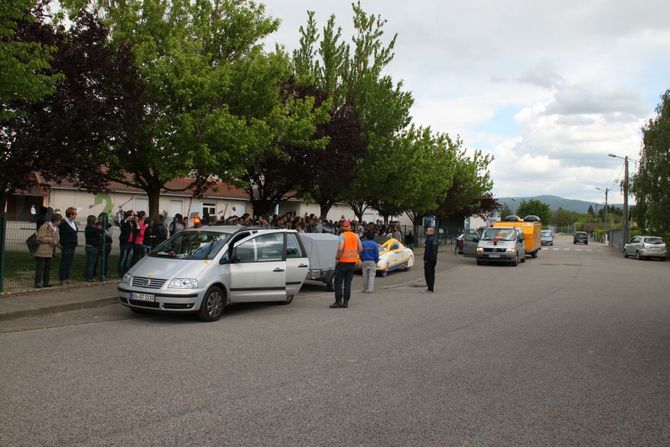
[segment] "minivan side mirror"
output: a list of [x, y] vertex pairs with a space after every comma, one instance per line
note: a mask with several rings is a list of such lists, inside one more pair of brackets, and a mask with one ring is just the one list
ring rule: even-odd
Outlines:
[[472, 237], [472, 241], [476, 243], [480, 242], [479, 241], [479, 238], [478, 237], [474, 237], [473, 239]]

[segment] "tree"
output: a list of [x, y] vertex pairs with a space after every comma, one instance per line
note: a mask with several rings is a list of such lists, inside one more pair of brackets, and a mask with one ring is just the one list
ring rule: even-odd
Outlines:
[[493, 159], [492, 155], [484, 154], [478, 150], [470, 156], [462, 145], [462, 141], [458, 138], [455, 142], [457, 153], [453, 183], [438, 207], [437, 214], [441, 219], [448, 218], [457, 222], [463, 222], [466, 217], [473, 215], [479, 215], [486, 216], [492, 212], [497, 205], [490, 192], [493, 185], [488, 168]]
[[[332, 101], [331, 121], [319, 127], [319, 134], [329, 138], [329, 143], [323, 154], [313, 154], [305, 160], [311, 174], [305, 178], [309, 181], [304, 188], [305, 192], [321, 206], [321, 217], [325, 218], [333, 204], [346, 199], [355, 206], [362, 216], [369, 182], [359, 183], [364, 168], [372, 163], [369, 156], [378, 158], [390, 138], [407, 124], [411, 97], [408, 93], [402, 92], [400, 84], [395, 85], [390, 77], [382, 77], [382, 71], [392, 59], [395, 36], [387, 44], [382, 41], [384, 21], [378, 16], [366, 14], [357, 2], [353, 7], [354, 34], [351, 47], [341, 41], [341, 29], [335, 26], [335, 17], [331, 16], [323, 31], [323, 38], [318, 33], [313, 11], [308, 13], [308, 22], [301, 30], [301, 47], [293, 53], [297, 79], [313, 84], [324, 96]], [[394, 115], [403, 117], [399, 121]]]
[[1, 162], [5, 193], [17, 188], [24, 188], [34, 183], [33, 172], [39, 172], [41, 178], [47, 183], [54, 180], [66, 180], [94, 192], [103, 188], [106, 182], [102, 176], [96, 174], [100, 166], [100, 154], [106, 153], [110, 137], [119, 122], [116, 111], [124, 108], [115, 99], [114, 83], [127, 75], [128, 53], [122, 50], [113, 54], [106, 45], [107, 31], [91, 14], [83, 12], [73, 19], [68, 29], [46, 21], [45, 16], [39, 21], [26, 21], [19, 34], [24, 38], [55, 49], [48, 74], [59, 79], [53, 86], [53, 92], [42, 99], [22, 106], [22, 111], [7, 122], [4, 129], [2, 146], [6, 153]]
[[514, 213], [506, 203], [504, 203], [500, 214], [501, 216], [501, 218], [514, 214]]
[[249, 60], [242, 64], [242, 68], [233, 75], [240, 87], [238, 92], [239, 104], [254, 106], [246, 110], [236, 104], [231, 110], [250, 119], [250, 137], [255, 147], [247, 154], [242, 174], [238, 178], [238, 183], [245, 188], [252, 204], [254, 215], [270, 215], [278, 203], [300, 193], [305, 178], [309, 178], [312, 173], [305, 169], [305, 160], [311, 158], [313, 153], [322, 153], [328, 139], [317, 135], [317, 126], [328, 120], [329, 103], [315, 96], [318, 92], [307, 86], [299, 85], [292, 76], [288, 58], [280, 50], [268, 56], [258, 54], [258, 60]]
[[556, 227], [565, 227], [574, 224], [577, 220], [575, 213], [571, 212], [559, 207], [552, 215], [550, 219], [551, 224]]
[[539, 217], [542, 222], [549, 222], [552, 214], [549, 205], [539, 200], [535, 199], [528, 200], [522, 200], [517, 210], [518, 216], [524, 217], [530, 215], [535, 215]]
[[55, 31], [52, 25], [47, 23], [43, 3], [32, 0], [16, 0], [11, 2], [3, 2], [0, 12], [0, 205], [3, 210], [10, 193], [34, 184], [32, 174], [36, 168], [37, 160], [50, 153], [48, 147], [38, 146], [20, 148], [17, 142], [22, 124], [29, 109], [54, 92], [54, 84], [64, 77], [50, 67], [54, 51]]
[[222, 165], [226, 166], [225, 172], [216, 172], [227, 181], [241, 175], [247, 157], [260, 146], [254, 138], [263, 126], [252, 118], [232, 114], [230, 103], [235, 101], [237, 88], [232, 82], [234, 72], [241, 63], [260, 48], [259, 41], [277, 28], [279, 21], [265, 17], [263, 6], [250, 1], [223, 1], [219, 2], [180, 0], [129, 0], [122, 2], [97, 0], [95, 9], [112, 31], [109, 44], [115, 47], [128, 47], [134, 56], [132, 63], [136, 76], [128, 81], [123, 96], [125, 102], [123, 126], [116, 134], [103, 161], [105, 168], [101, 173], [108, 179], [142, 189], [149, 196], [149, 215], [158, 215], [160, 194], [174, 177], [190, 177], [194, 180], [187, 186], [197, 194], [209, 184], [211, 174]]
[[670, 232], [670, 89], [661, 96], [661, 101], [656, 108], [657, 115], [646, 123], [642, 128], [643, 139], [638, 172], [633, 178], [632, 190], [638, 203], [638, 221], [640, 225], [660, 233]]

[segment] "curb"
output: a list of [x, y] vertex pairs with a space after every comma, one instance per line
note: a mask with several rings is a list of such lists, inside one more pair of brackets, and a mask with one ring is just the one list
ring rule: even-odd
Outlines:
[[66, 311], [79, 310], [89, 308], [100, 307], [113, 304], [117, 302], [118, 298], [116, 295], [112, 297], [102, 298], [78, 302], [28, 309], [4, 313], [0, 314], [0, 321], [7, 321], [26, 317], [30, 317], [51, 314]]

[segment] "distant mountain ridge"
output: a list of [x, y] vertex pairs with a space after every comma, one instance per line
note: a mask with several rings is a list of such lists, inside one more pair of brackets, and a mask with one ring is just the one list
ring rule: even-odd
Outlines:
[[[605, 203], [591, 202], [573, 199], [568, 199], [552, 195], [539, 195], [541, 196], [523, 197], [503, 197], [495, 199], [502, 205], [507, 205], [511, 210], [515, 211], [523, 200], [527, 201], [534, 199], [546, 203], [553, 212], [561, 208], [568, 211], [574, 211], [580, 213], [586, 213], [590, 205], [595, 210], [603, 207]], [[610, 206], [621, 207], [619, 204], [609, 204]]]

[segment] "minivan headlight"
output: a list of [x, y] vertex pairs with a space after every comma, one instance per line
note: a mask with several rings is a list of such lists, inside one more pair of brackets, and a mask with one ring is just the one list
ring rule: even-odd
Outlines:
[[516, 252], [516, 248], [508, 248], [507, 247], [506, 252]]
[[125, 273], [121, 280], [121, 283], [125, 284], [129, 284], [131, 283], [132, 275], [128, 273]]
[[193, 278], [176, 278], [172, 279], [167, 288], [188, 289], [193, 289], [198, 287], [198, 283], [197, 279]]

